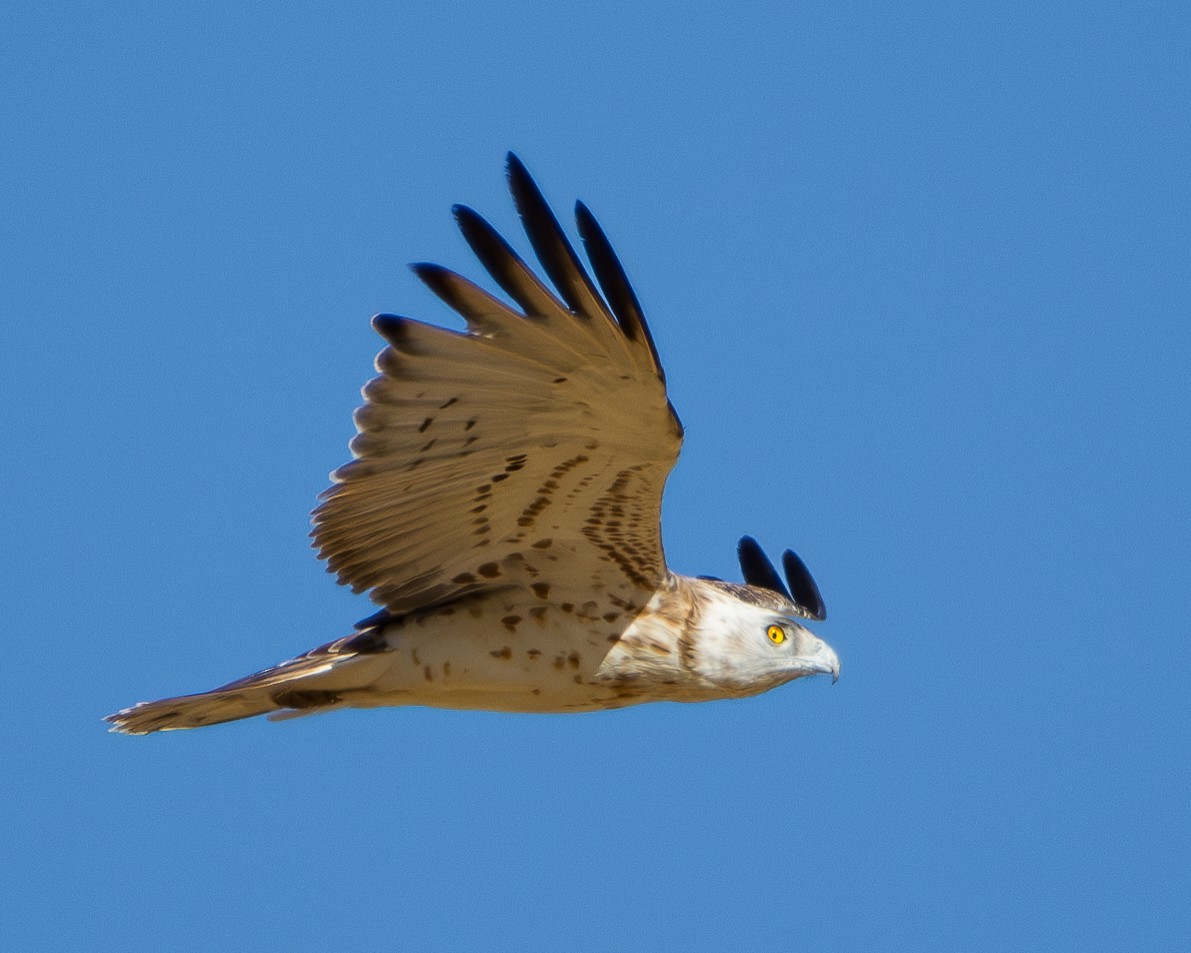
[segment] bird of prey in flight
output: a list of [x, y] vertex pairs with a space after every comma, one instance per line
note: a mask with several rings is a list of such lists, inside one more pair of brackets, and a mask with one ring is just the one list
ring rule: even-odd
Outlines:
[[808, 570], [791, 550], [783, 554], [784, 581], [756, 542], [745, 536], [738, 545], [744, 584], [675, 574], [666, 568], [659, 526], [663, 485], [679, 454], [683, 430], [666, 392], [664, 372], [638, 301], [604, 233], [584, 204], [576, 204], [577, 225], [598, 289], [521, 161], [509, 155], [507, 180], [526, 232], [548, 285], [475, 210], [458, 205], [453, 212], [468, 244], [509, 301], [499, 299], [453, 271], [433, 264], [414, 264], [413, 271], [467, 322], [462, 332], [383, 313], [372, 324], [386, 341], [356, 417], [351, 461], [336, 470], [313, 515], [313, 544], [340, 581], [383, 607], [347, 636], [212, 691], [142, 703], [107, 717], [117, 731], [134, 734], [204, 726], [269, 713], [281, 718], [342, 708], [412, 705], [519, 712], [579, 712], [664, 700], [689, 702], [754, 695], [803, 676], [840, 673], [836, 653], [801, 622], [826, 618], [824, 603]]

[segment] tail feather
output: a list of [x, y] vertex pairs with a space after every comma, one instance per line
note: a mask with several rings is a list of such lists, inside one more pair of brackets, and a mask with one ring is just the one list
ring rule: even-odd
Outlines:
[[265, 692], [231, 692], [218, 689], [212, 691], [139, 703], [104, 718], [113, 725], [111, 731], [133, 735], [142, 735], [155, 732], [199, 727], [237, 720], [275, 711], [280, 708]]
[[142, 735], [160, 731], [196, 728], [272, 713], [281, 718], [324, 711], [347, 704], [344, 695], [368, 687], [383, 670], [383, 663], [377, 661], [377, 654], [386, 650], [376, 631], [369, 631], [332, 642], [278, 665], [206, 692], [140, 703], [105, 717], [114, 732]]

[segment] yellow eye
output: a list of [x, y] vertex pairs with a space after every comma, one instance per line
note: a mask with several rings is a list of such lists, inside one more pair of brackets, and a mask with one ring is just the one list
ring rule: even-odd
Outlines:
[[769, 640], [776, 645], [782, 644], [786, 639], [786, 634], [783, 628], [777, 625], [769, 625], [767, 632]]

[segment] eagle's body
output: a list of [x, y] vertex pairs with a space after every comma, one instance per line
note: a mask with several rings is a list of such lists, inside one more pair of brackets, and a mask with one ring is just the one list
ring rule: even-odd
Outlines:
[[581, 204], [576, 217], [604, 297], [599, 296], [533, 182], [518, 161], [510, 156], [510, 184], [532, 244], [557, 292], [545, 286], [477, 213], [457, 206], [456, 215], [469, 243], [517, 310], [440, 266], [415, 265], [419, 277], [468, 320], [463, 333], [392, 316], [378, 316], [373, 323], [391, 344], [377, 358], [378, 377], [365, 386], [351, 462], [339, 469], [314, 518], [314, 542], [340, 580], [385, 606], [352, 635], [211, 692], [137, 705], [109, 717], [119, 731], [134, 733], [205, 725], [267, 712], [298, 714], [344, 707], [415, 704], [449, 708], [531, 712], [579, 712], [660, 700], [695, 701], [754, 694], [803, 675], [839, 671], [834, 652], [794, 619], [823, 618], [823, 604], [812, 579], [794, 554], [785, 554], [788, 589], [752, 540], [741, 541], [741, 560], [749, 586], [675, 575], [666, 568], [660, 538], [660, 493], [681, 445], [682, 428], [667, 399], [661, 365], [639, 306], [601, 229]]
[[381, 638], [393, 650], [392, 659], [374, 689], [397, 703], [410, 700], [439, 707], [529, 712], [562, 712], [621, 707], [635, 702], [694, 696], [700, 687], [684, 676], [677, 626], [670, 624], [690, 602], [689, 593], [661, 591], [636, 615], [612, 611], [602, 614], [597, 600], [564, 608], [535, 598], [524, 599], [513, 589], [505, 599], [480, 596], [463, 600], [453, 613], [450, 608], [412, 616], [381, 629]]

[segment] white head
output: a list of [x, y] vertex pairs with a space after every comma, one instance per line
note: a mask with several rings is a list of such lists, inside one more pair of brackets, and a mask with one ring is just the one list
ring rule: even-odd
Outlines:
[[700, 610], [689, 634], [686, 663], [701, 677], [730, 690], [744, 694], [760, 692], [803, 676], [828, 673], [838, 680], [841, 663], [832, 648], [797, 620], [823, 620], [827, 612], [817, 587], [802, 561], [789, 549], [782, 558], [789, 586], [782, 581], [758, 545], [748, 536], [740, 541], [739, 554], [747, 585], [739, 585], [711, 579], [694, 580]]
[[702, 677], [726, 688], [745, 693], [760, 692], [800, 677], [817, 674], [831, 674], [836, 680], [840, 669], [839, 659], [831, 647], [794, 618], [799, 612], [791, 602], [783, 605], [764, 590], [711, 581], [696, 581], [700, 584], [701, 612], [689, 636], [688, 664]]

